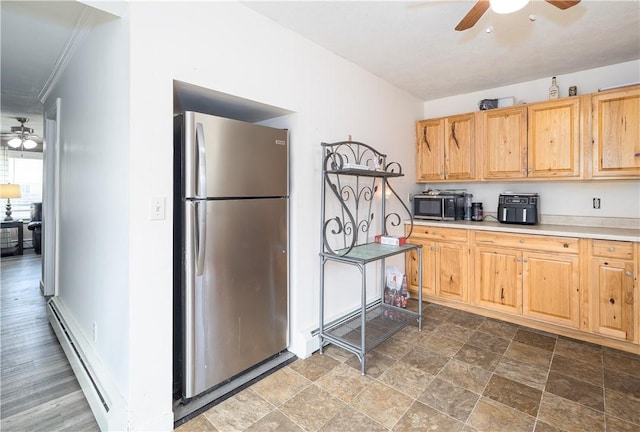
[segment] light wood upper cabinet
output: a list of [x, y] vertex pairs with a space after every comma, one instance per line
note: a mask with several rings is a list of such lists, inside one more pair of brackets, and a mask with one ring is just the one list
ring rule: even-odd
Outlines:
[[621, 178], [640, 177], [640, 86], [633, 86], [628, 88], [593, 94], [591, 98], [592, 106], [592, 137], [593, 143], [591, 156], [592, 178], [607, 178], [616, 177]]
[[640, 84], [620, 89], [510, 107], [417, 122], [417, 181], [532, 180], [579, 180], [587, 178], [615, 179], [640, 178]]
[[445, 178], [448, 180], [470, 180], [475, 178], [475, 114], [465, 114], [445, 118], [444, 126], [445, 130]]
[[527, 109], [524, 105], [520, 107], [481, 111], [479, 115], [478, 140], [478, 146], [481, 152], [482, 179], [514, 179], [525, 178], [527, 174]]
[[418, 182], [426, 182], [442, 180], [450, 181], [463, 180], [473, 180], [475, 176], [475, 114], [465, 114], [444, 118], [424, 120], [416, 122], [416, 176]]
[[572, 97], [553, 101], [528, 105], [527, 138], [528, 143], [527, 160], [528, 178], [550, 179], [575, 178], [581, 177], [581, 163], [580, 102], [580, 97]]
[[417, 181], [421, 182], [425, 182], [444, 179], [444, 119], [434, 119], [432, 120], [424, 120], [416, 122], [416, 156], [417, 154], [416, 165]]

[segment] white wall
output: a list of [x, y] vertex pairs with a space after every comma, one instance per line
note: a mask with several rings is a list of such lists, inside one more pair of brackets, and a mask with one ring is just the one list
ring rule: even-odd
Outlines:
[[166, 221], [148, 222], [148, 199], [154, 195], [165, 196], [170, 207], [172, 190], [172, 79], [290, 110], [295, 113], [278, 120], [290, 130], [291, 158], [291, 245], [290, 256], [291, 350], [300, 355], [308, 355], [305, 338], [308, 329], [317, 327], [319, 258], [321, 141], [339, 141], [351, 137], [375, 146], [403, 165], [408, 173], [399, 186], [404, 193], [414, 186], [413, 124], [422, 114], [422, 102], [237, 3], [218, 2], [170, 3], [131, 3], [131, 128], [129, 202], [129, 225], [136, 228], [129, 242], [129, 276], [131, 316], [130, 329], [130, 388], [131, 424], [138, 429], [168, 429], [164, 415], [171, 410], [171, 321], [172, 291], [171, 211]]
[[[420, 184], [415, 186], [417, 191], [425, 190], [429, 187], [438, 188], [465, 188], [474, 195], [474, 200], [483, 202], [485, 211], [496, 212], [499, 193], [508, 190], [520, 192], [538, 192], [541, 196], [541, 214], [599, 217], [640, 218], [640, 182], [636, 180], [620, 181], [593, 180], [574, 182], [541, 182], [512, 183], [488, 182], [435, 184]], [[548, 99], [548, 90], [551, 80], [549, 78], [428, 101], [424, 102], [424, 118], [431, 118], [455, 114], [477, 111], [479, 101], [486, 98], [515, 97], [517, 103], [524, 102], [531, 103]], [[640, 82], [640, 60], [634, 61], [563, 75], [557, 77], [562, 98], [568, 96], [568, 86], [576, 85], [580, 94], [597, 92], [599, 88]], [[593, 209], [591, 200], [595, 197], [601, 198], [601, 209]]]
[[[45, 104], [45, 113], [55, 107], [56, 98], [62, 98], [60, 132], [60, 187], [59, 274], [58, 299], [65, 305], [81, 334], [74, 335], [85, 345], [78, 347], [96, 360], [92, 366], [100, 374], [99, 379], [115, 389], [116, 393], [109, 395], [112, 399], [127, 398], [129, 382], [129, 305], [128, 258], [129, 232], [128, 207], [129, 159], [127, 154], [129, 145], [129, 73], [128, 24], [117, 19], [96, 25], [81, 42], [61, 78], [53, 88]], [[97, 327], [97, 339], [92, 338], [94, 322]]]

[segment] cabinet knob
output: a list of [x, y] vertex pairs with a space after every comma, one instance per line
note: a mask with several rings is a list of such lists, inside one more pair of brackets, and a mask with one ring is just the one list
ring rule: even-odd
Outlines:
[[516, 262], [521, 262], [521, 260], [518, 256], [518, 258], [516, 258]]
[[568, 248], [569, 247], [568, 243], [564, 243], [563, 246], [564, 248]]
[[520, 239], [519, 241], [520, 243], [524, 243], [526, 241], [524, 239]]
[[613, 305], [614, 303], [615, 305], [615, 300], [614, 298], [610, 298], [609, 302]]
[[615, 247], [609, 247], [609, 252], [614, 252], [615, 251]]
[[628, 276], [632, 276], [632, 272], [630, 271], [626, 271], [626, 275]]

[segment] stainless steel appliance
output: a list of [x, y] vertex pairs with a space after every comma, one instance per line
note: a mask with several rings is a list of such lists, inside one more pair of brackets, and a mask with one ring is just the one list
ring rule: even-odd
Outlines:
[[464, 217], [464, 194], [453, 193], [439, 194], [434, 194], [427, 193], [423, 194], [416, 194], [413, 198], [413, 210], [414, 218], [426, 220], [462, 220]]
[[207, 391], [285, 350], [288, 334], [288, 131], [192, 112], [186, 112], [175, 117], [174, 133], [175, 145], [174, 242], [175, 274], [174, 317], [174, 392], [178, 386], [185, 400]]
[[535, 193], [502, 193], [499, 197], [497, 216], [498, 221], [503, 223], [526, 224], [537, 224], [539, 221], [539, 194]]

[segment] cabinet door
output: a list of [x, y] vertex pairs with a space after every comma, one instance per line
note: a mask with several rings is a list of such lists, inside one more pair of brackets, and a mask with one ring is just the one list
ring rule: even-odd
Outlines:
[[475, 251], [475, 267], [476, 271], [475, 278], [475, 296], [474, 300], [476, 304], [499, 310], [520, 314], [522, 310], [522, 251], [506, 248], [501, 248], [478, 246]]
[[483, 157], [482, 166], [482, 176], [486, 179], [506, 179], [527, 177], [527, 110], [525, 106], [505, 109], [483, 111], [480, 116], [481, 125], [480, 129], [479, 142]]
[[436, 243], [435, 247], [436, 267], [436, 279], [437, 295], [442, 297], [453, 298], [458, 300], [465, 301], [467, 296], [468, 264], [468, 246], [464, 244], [452, 243]]
[[627, 89], [592, 95], [592, 136], [593, 140], [592, 161], [592, 177], [640, 177], [640, 85]]
[[[435, 259], [433, 242], [427, 242], [419, 240], [412, 240], [411, 244], [422, 244], [422, 286], [423, 294], [427, 294], [434, 295], [436, 291], [435, 288]], [[416, 293], [419, 288], [418, 277], [418, 255], [417, 251], [413, 250], [406, 254], [406, 269], [409, 288], [412, 292]]]
[[466, 114], [446, 118], [444, 126], [445, 140], [444, 139], [445, 155], [445, 178], [449, 180], [475, 179], [475, 151], [474, 147], [475, 135], [475, 114]]
[[535, 104], [528, 107], [528, 154], [527, 158], [528, 170], [528, 177], [537, 178], [575, 178], [581, 176], [580, 153], [580, 99], [576, 97], [563, 99], [557, 101]]
[[634, 337], [634, 321], [633, 262], [614, 261], [604, 258], [593, 258], [591, 262], [591, 287], [593, 311], [592, 323], [594, 332], [621, 339], [633, 341]]
[[523, 314], [555, 323], [576, 328], [579, 328], [579, 302], [580, 298], [579, 285], [579, 260], [577, 256], [562, 255], [553, 253], [543, 253], [523, 252]]
[[418, 182], [423, 182], [444, 179], [444, 119], [435, 119], [433, 120], [424, 120], [416, 122], [416, 176]]

